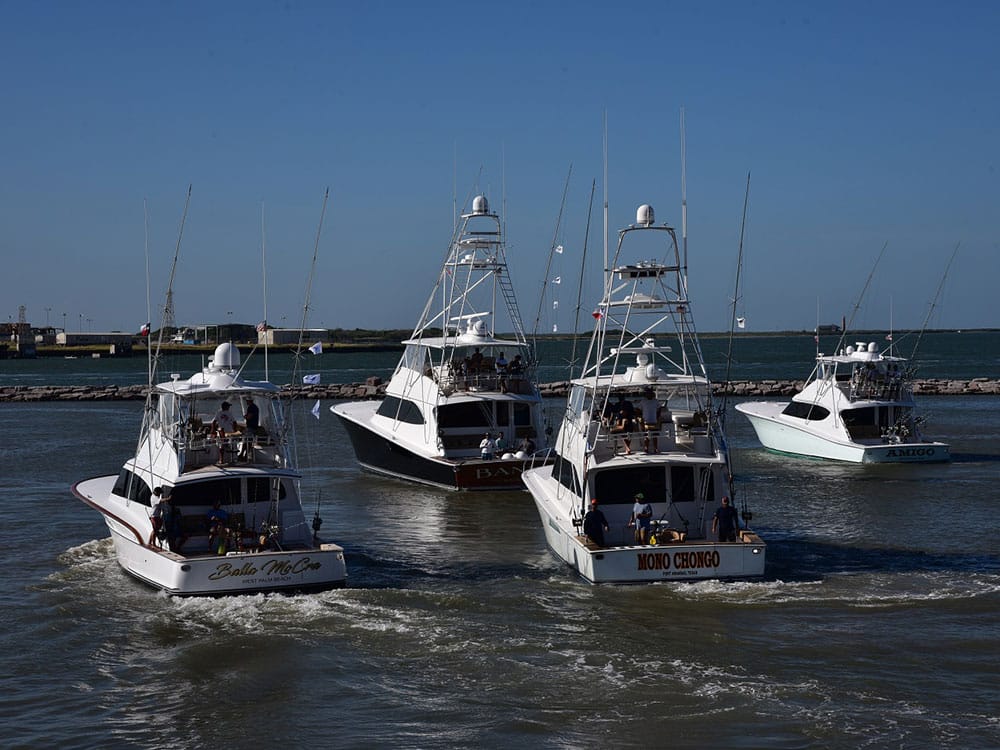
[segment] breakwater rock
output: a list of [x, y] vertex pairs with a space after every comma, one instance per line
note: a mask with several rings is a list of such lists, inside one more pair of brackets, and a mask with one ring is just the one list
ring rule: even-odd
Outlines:
[[[147, 389], [146, 385], [88, 385], [84, 386], [0, 386], [0, 402], [81, 401], [145, 400]], [[307, 386], [284, 386], [283, 390], [290, 395], [306, 399], [340, 399], [357, 400], [382, 398], [385, 394], [385, 385], [379, 377], [370, 377], [363, 383], [311, 385]], [[914, 394], [921, 395], [1000, 395], [1000, 380], [985, 378], [967, 379], [926, 379], [914, 381]], [[725, 393], [739, 397], [790, 397], [802, 389], [804, 382], [800, 380], [764, 380], [760, 381], [733, 381], [727, 386], [715, 385], [715, 394]], [[543, 397], [564, 398], [569, 386], [568, 380], [541, 384], [540, 389]]]

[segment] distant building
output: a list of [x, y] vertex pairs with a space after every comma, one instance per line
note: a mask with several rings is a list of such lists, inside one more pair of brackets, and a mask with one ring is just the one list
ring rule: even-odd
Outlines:
[[841, 326], [836, 324], [829, 324], [827, 325], [821, 325], [817, 326], [816, 331], [817, 334], [837, 334], [841, 333]]
[[309, 346], [318, 342], [327, 343], [334, 343], [329, 329], [303, 329], [269, 328], [265, 331], [258, 332], [258, 344], [270, 346], [277, 345], [294, 345], [299, 343], [300, 335], [304, 346]]
[[136, 337], [133, 333], [112, 332], [101, 333], [93, 332], [61, 332], [56, 334], [55, 343], [61, 346], [83, 346], [106, 345], [114, 344], [131, 346]]

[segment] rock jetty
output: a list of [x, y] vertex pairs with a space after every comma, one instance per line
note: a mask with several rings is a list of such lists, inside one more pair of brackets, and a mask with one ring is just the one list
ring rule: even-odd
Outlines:
[[[148, 388], [144, 385], [88, 385], [84, 386], [0, 386], [0, 402], [84, 401], [144, 400]], [[362, 383], [317, 385], [313, 386], [285, 386], [284, 390], [289, 394], [306, 399], [357, 400], [382, 398], [385, 394], [385, 385], [381, 378], [372, 376]], [[914, 394], [919, 395], [1000, 395], [1000, 380], [985, 378], [968, 379], [924, 379], [914, 381]], [[720, 395], [724, 393], [738, 397], [790, 397], [801, 390], [804, 385], [803, 380], [763, 380], [759, 381], [733, 381], [727, 386], [716, 384], [715, 393]], [[565, 397], [569, 386], [568, 380], [539, 385], [542, 396], [554, 398]]]

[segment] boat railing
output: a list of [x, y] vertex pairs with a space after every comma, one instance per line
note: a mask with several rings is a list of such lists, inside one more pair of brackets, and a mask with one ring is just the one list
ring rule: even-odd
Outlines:
[[528, 373], [523, 370], [515, 372], [496, 369], [492, 362], [487, 367], [484, 359], [484, 365], [477, 369], [470, 369], [450, 363], [445, 365], [429, 368], [426, 374], [434, 379], [443, 393], [447, 395], [458, 392], [493, 392], [529, 395], [533, 392], [532, 383]]
[[687, 453], [697, 453], [710, 454], [714, 452], [713, 444], [707, 427], [683, 415], [677, 415], [673, 420], [661, 423], [657, 428], [648, 429], [638, 420], [635, 430], [628, 431], [616, 426], [610, 426], [600, 419], [591, 420], [588, 439], [597, 460], [607, 460], [617, 455], [665, 453], [679, 451]]
[[284, 461], [281, 441], [262, 427], [252, 434], [242, 431], [223, 435], [213, 434], [207, 429], [179, 431], [174, 443], [178, 456], [181, 473], [211, 465], [231, 465], [242, 464], [249, 465], [278, 466]]

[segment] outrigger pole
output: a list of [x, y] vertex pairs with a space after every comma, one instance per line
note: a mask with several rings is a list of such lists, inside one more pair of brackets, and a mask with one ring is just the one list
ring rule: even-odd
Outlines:
[[740, 288], [745, 232], [745, 227], [748, 209], [748, 202], [751, 173], [748, 172], [740, 233], [737, 268], [734, 289], [734, 296], [732, 302], [732, 308], [727, 357], [726, 382], [726, 388], [724, 392], [721, 414], [722, 423], [724, 426], [731, 374], [733, 355], [734, 330], [736, 323], [736, 310], [740, 295]]
[[[568, 170], [554, 232], [543, 280], [538, 309], [536, 314], [536, 318], [532, 335], [532, 349], [535, 350], [538, 331], [547, 289], [553, 256], [554, 255], [560, 229], [572, 172], [572, 162]], [[535, 354], [533, 350], [533, 360]]]
[[960, 246], [960, 242], [956, 244], [947, 264], [943, 275], [930, 305], [922, 327], [913, 348], [910, 358], [910, 363], [914, 362], [923, 335], [929, 323], [939, 297], [942, 291], [952, 263], [957, 253]]
[[573, 344], [571, 354], [569, 373], [570, 381], [573, 377], [573, 372], [576, 362], [576, 353], [578, 341], [579, 323], [579, 316], [580, 314], [587, 254], [589, 241], [589, 235], [594, 197], [596, 189], [596, 179], [592, 181], [592, 187], [589, 204], [581, 262], [573, 332]]
[[881, 250], [878, 256], [859, 296], [852, 310], [850, 319], [844, 325], [837, 345], [834, 353], [841, 351], [847, 334], [848, 329], [852, 327], [854, 319], [864, 299], [865, 295], [879, 263], [888, 245], [888, 240], [883, 245]]

